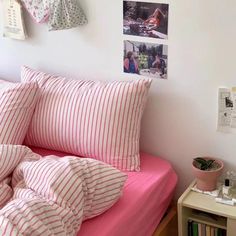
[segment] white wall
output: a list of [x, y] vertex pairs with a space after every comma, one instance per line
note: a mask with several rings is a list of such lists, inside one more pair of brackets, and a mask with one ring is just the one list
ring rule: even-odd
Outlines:
[[[180, 194], [193, 178], [191, 172], [191, 161], [193, 157], [200, 155], [209, 155], [223, 159], [230, 168], [236, 169], [236, 136], [231, 134], [216, 133], [217, 107], [217, 87], [222, 86], [236, 86], [236, 64], [235, 60], [236, 50], [236, 29], [235, 25], [236, 13], [236, 4], [235, 0], [222, 1], [218, 0], [166, 0], [170, 5], [168, 50], [169, 54], [169, 80], [157, 80], [153, 82], [149, 99], [142, 123], [141, 146], [143, 150], [163, 157], [171, 161], [179, 176], [178, 194]], [[15, 41], [8, 39], [0, 38], [0, 76], [14, 81], [19, 80], [20, 65], [24, 64], [47, 71], [75, 77], [82, 74], [89, 75], [98, 79], [131, 79], [136, 78], [122, 73], [123, 41], [126, 37], [122, 35], [122, 0], [80, 0], [89, 20], [89, 25], [65, 32], [47, 32], [47, 25], [35, 25], [29, 17], [26, 18], [30, 39], [24, 42]]]

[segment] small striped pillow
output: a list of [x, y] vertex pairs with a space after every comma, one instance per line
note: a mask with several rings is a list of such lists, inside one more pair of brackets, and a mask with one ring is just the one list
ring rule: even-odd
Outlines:
[[7, 83], [0, 80], [0, 144], [22, 144], [23, 142], [32, 117], [37, 100], [38, 96], [37, 95], [38, 90], [38, 86], [36, 82], [23, 84], [17, 83]]
[[65, 78], [48, 74], [23, 67], [21, 75], [23, 82], [37, 81], [41, 90], [41, 95], [37, 104], [35, 112], [25, 140], [26, 144], [51, 149], [57, 150], [97, 159], [110, 164], [122, 170], [136, 171], [140, 170], [139, 150], [140, 126], [142, 114], [144, 109], [151, 80], [139, 80], [131, 82], [108, 82], [77, 80], [68, 80]]

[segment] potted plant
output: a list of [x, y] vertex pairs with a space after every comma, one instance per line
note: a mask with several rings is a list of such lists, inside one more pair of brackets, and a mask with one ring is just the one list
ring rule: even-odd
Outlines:
[[192, 166], [193, 172], [196, 178], [197, 186], [198, 189], [205, 191], [212, 191], [216, 189], [217, 184], [217, 180], [218, 178], [222, 173], [224, 165], [222, 161], [214, 159], [215, 158], [205, 157], [198, 157], [193, 159]]

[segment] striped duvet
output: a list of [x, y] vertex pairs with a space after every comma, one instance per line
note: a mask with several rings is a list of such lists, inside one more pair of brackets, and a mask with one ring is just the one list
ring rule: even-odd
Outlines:
[[[108, 165], [93, 159], [68, 156], [64, 158], [59, 158], [55, 156], [49, 156], [44, 158], [32, 152], [29, 148], [22, 146], [4, 145], [0, 145], [0, 179], [1, 183], [0, 194], [0, 206], [4, 206], [0, 211], [0, 235], [29, 235], [33, 236], [40, 235], [68, 235], [66, 236], [75, 235], [79, 229], [83, 220], [99, 215], [108, 209], [117, 201], [120, 196], [123, 185], [126, 179], [126, 175], [118, 170]], [[12, 173], [12, 179], [10, 182], [10, 176]]]

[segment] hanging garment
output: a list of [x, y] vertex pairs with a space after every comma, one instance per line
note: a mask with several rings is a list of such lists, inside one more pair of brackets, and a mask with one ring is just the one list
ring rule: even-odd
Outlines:
[[23, 3], [25, 7], [30, 14], [37, 23], [42, 23], [46, 21], [48, 19], [49, 15], [49, 4], [48, 0], [21, 0]]
[[80, 25], [83, 25], [87, 23], [87, 19], [83, 11], [78, 2], [78, 0], [48, 0], [49, 2], [50, 15], [48, 25], [49, 23], [49, 30], [59, 30], [68, 29], [76, 27]]
[[49, 30], [60, 30], [73, 28], [87, 23], [87, 19], [84, 13], [77, 0], [21, 0], [27, 10], [33, 18], [37, 23], [42, 23], [48, 20]]

